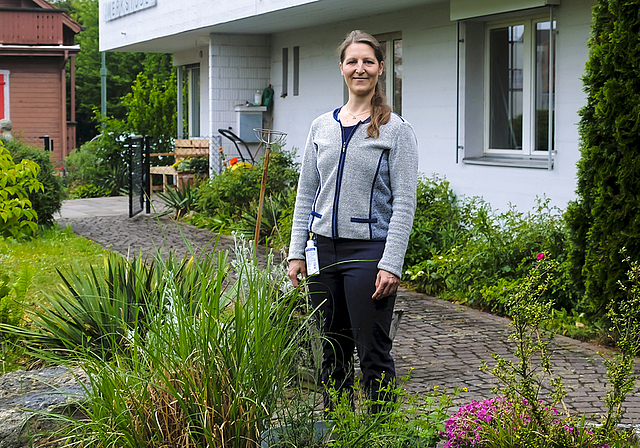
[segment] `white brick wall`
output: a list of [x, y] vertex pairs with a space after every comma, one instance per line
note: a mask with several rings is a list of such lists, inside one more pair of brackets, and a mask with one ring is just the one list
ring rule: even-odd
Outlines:
[[[201, 122], [202, 129], [208, 129], [210, 133], [217, 134], [218, 128], [229, 129], [237, 135], [239, 131], [236, 127], [237, 118], [234, 106], [254, 101], [254, 95], [257, 90], [261, 92], [270, 82], [270, 40], [268, 36], [252, 35], [220, 35], [212, 34], [208, 37], [211, 39], [209, 60], [211, 65], [212, 79], [211, 87], [208, 94], [212, 101], [207, 101], [207, 95], [203, 96], [202, 107], [210, 110], [210, 122]], [[223, 138], [223, 146], [227, 159], [237, 156], [235, 145]], [[253, 153], [256, 145], [251, 145]], [[203, 71], [203, 76], [207, 76], [207, 72]]]

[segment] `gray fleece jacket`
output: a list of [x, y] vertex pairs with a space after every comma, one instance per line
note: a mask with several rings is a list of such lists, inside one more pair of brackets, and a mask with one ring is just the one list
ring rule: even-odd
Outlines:
[[304, 251], [309, 232], [335, 239], [341, 238], [385, 241], [385, 251], [377, 267], [401, 277], [404, 257], [413, 221], [416, 204], [417, 172], [418, 161], [417, 142], [412, 126], [396, 114], [392, 114], [389, 123], [380, 126], [380, 138], [366, 138], [367, 123], [360, 122], [351, 135], [344, 140], [337, 109], [320, 116], [313, 121], [307, 141], [303, 158], [294, 214], [291, 240], [288, 259], [305, 259]]

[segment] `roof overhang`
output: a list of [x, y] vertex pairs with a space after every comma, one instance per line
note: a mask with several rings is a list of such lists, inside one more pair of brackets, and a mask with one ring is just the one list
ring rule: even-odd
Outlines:
[[[190, 47], [204, 45], [209, 34], [272, 34], [327, 24], [333, 24], [337, 22], [398, 11], [427, 4], [442, 3], [447, 0], [322, 0], [318, 0], [265, 13], [249, 15], [240, 19], [220, 22], [215, 22], [218, 16], [210, 13], [210, 25], [202, 26], [193, 29], [175, 30], [176, 26], [168, 26], [162, 30], [159, 26], [154, 32], [144, 34], [136, 34], [131, 17], [121, 18], [122, 29], [118, 32], [113, 32], [113, 27], [117, 27], [117, 21], [108, 22], [110, 29], [108, 42], [101, 32], [101, 51], [175, 52], [185, 49], [188, 41]], [[101, 28], [103, 23], [101, 17]]]
[[80, 52], [80, 46], [76, 45], [72, 46], [54, 46], [26, 45], [4, 45], [0, 44], [0, 56], [53, 56], [51, 57], [60, 56], [67, 57], [65, 56], [74, 55]]

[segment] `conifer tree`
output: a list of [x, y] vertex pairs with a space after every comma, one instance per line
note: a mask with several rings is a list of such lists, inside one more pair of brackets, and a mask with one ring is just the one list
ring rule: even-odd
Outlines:
[[626, 270], [620, 250], [625, 247], [631, 259], [640, 261], [640, 0], [598, 0], [594, 10], [594, 22], [589, 47], [590, 52], [583, 81], [588, 103], [580, 112], [581, 159], [578, 163], [577, 200], [569, 205], [566, 216], [571, 231], [572, 249], [570, 255], [576, 279], [584, 283], [585, 291], [583, 302], [594, 315], [604, 316], [607, 303], [622, 296], [619, 281], [626, 282]]

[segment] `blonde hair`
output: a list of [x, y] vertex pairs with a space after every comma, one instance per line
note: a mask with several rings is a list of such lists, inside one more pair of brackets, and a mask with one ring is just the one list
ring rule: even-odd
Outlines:
[[[379, 81], [375, 87], [374, 94], [371, 100], [372, 109], [371, 112], [371, 121], [367, 129], [367, 136], [373, 138], [378, 138], [380, 133], [380, 126], [389, 122], [392, 109], [387, 103], [386, 96], [383, 94]], [[344, 62], [345, 54], [347, 47], [354, 43], [363, 43], [369, 45], [374, 51], [375, 56], [379, 63], [384, 63], [384, 51], [381, 45], [372, 35], [360, 30], [355, 30], [348, 33], [342, 44], [338, 47], [338, 51], [340, 62]]]

